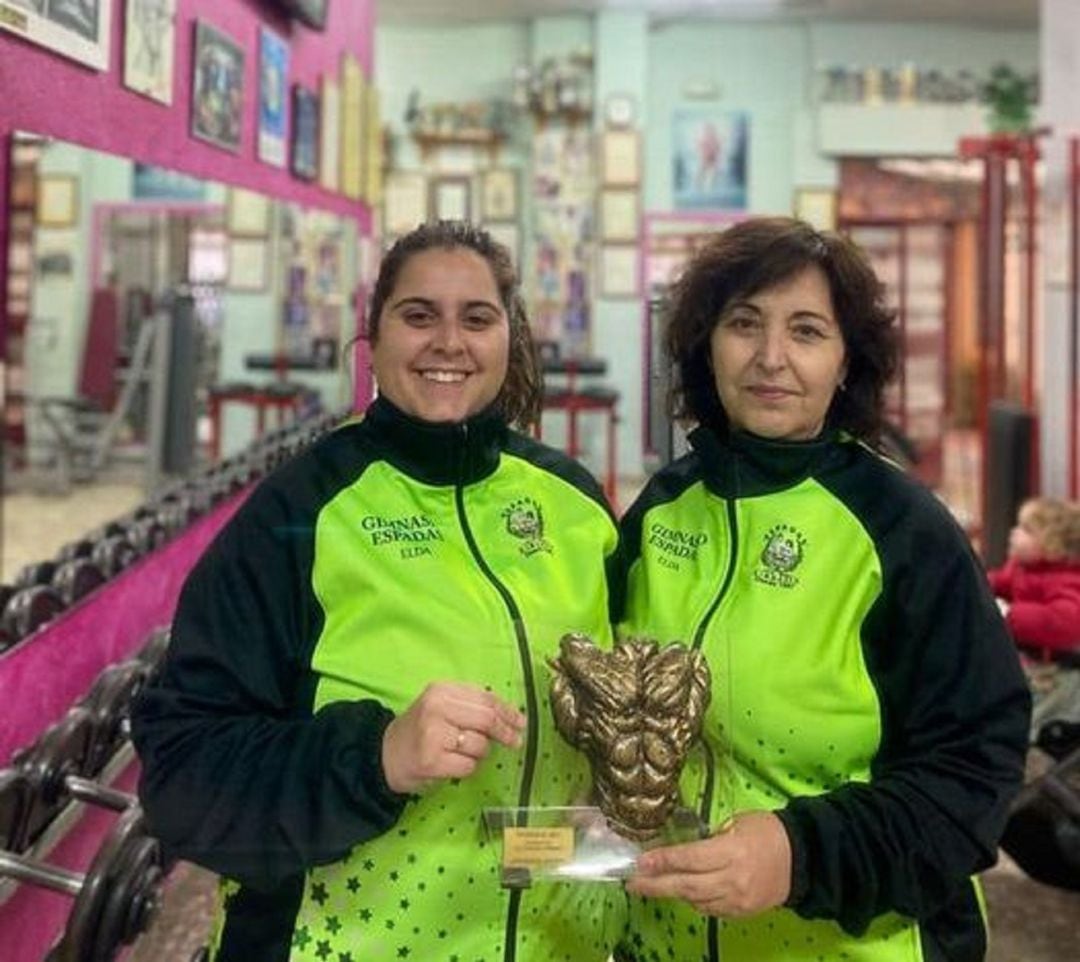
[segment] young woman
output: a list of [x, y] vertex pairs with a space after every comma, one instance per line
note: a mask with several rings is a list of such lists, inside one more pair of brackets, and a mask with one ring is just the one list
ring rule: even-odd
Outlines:
[[369, 333], [379, 396], [362, 419], [339, 429], [261, 484], [194, 570], [181, 597], [164, 674], [134, 710], [134, 737], [144, 768], [140, 791], [151, 826], [170, 852], [221, 873], [223, 904], [210, 957], [218, 962], [301, 960], [352, 962], [377, 959], [606, 960], [617, 930], [610, 892], [547, 884], [511, 892], [500, 888], [497, 855], [483, 840], [479, 819], [485, 806], [565, 805], [587, 785], [588, 767], [554, 732], [548, 701], [548, 667], [562, 634], [573, 629], [610, 643], [608, 570], [619, 546], [616, 525], [596, 483], [579, 465], [508, 427], [536, 417], [541, 384], [509, 254], [484, 232], [459, 222], [425, 225], [398, 241], [384, 260], [372, 297]]

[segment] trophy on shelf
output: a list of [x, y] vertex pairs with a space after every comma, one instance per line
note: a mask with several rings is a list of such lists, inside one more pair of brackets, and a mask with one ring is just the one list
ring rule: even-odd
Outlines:
[[611, 651], [602, 650], [583, 634], [566, 634], [560, 641], [560, 655], [549, 662], [552, 671], [551, 704], [556, 727], [564, 739], [588, 758], [592, 774], [592, 796], [585, 805], [556, 808], [505, 808], [485, 810], [484, 823], [490, 834], [502, 833], [502, 885], [521, 888], [536, 879], [618, 881], [631, 875], [638, 855], [648, 847], [702, 837], [706, 828], [696, 813], [679, 806], [679, 776], [690, 750], [700, 734], [703, 716], [710, 699], [710, 672], [703, 655], [680, 644], [662, 645], [648, 639], [619, 640]]

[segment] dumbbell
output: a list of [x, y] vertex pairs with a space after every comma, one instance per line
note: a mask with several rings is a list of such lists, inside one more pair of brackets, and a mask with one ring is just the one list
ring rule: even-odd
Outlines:
[[143, 508], [125, 525], [125, 534], [139, 556], [149, 554], [165, 543], [169, 536], [169, 532], [165, 525], [156, 513], [149, 513], [147, 508]]
[[147, 674], [145, 684], [149, 684], [161, 670], [172, 634], [167, 626], [155, 630], [139, 652], [135, 656], [137, 660], [145, 666]]
[[[161, 889], [166, 870], [159, 843], [147, 834], [143, 813], [137, 805], [121, 814], [102, 843], [85, 875], [7, 850], [0, 850], [0, 876], [40, 886], [75, 898], [62, 937], [46, 956], [46, 962], [112, 962], [121, 947], [129, 944], [151, 925], [161, 903]], [[4, 774], [0, 774], [0, 800], [5, 793]]]
[[95, 542], [90, 558], [107, 579], [114, 577], [137, 560], [138, 554], [121, 527], [116, 526], [117, 530], [107, 529], [103, 536]]
[[20, 813], [20, 822], [12, 827], [11, 841], [15, 849], [22, 850], [31, 844], [69, 801], [76, 800], [115, 811], [124, 811], [136, 803], [134, 795], [98, 783], [86, 777], [96, 735], [94, 717], [88, 708], [73, 707], [57, 722], [45, 730], [32, 745], [14, 753], [10, 768], [20, 775], [25, 802]]
[[95, 731], [83, 772], [92, 776], [98, 773], [129, 733], [130, 706], [152, 675], [154, 667], [141, 659], [137, 658], [109, 666], [100, 673], [88, 692], [77, 704], [90, 713]]
[[16, 641], [28, 636], [64, 610], [65, 604], [55, 589], [47, 585], [34, 585], [17, 590], [10, 598], [0, 616], [0, 628]]
[[76, 557], [61, 563], [56, 569], [52, 579], [52, 586], [58, 593], [65, 606], [70, 606], [104, 583], [106, 579], [96, 564], [90, 559], [83, 557]]
[[17, 573], [13, 583], [16, 588], [24, 588], [39, 585], [47, 585], [51, 582], [57, 566], [56, 561], [47, 560], [24, 565]]

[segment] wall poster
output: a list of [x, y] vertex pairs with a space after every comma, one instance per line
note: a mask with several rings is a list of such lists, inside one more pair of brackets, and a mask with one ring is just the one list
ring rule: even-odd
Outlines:
[[673, 117], [672, 144], [672, 179], [674, 209], [745, 209], [747, 205], [747, 168], [749, 118], [746, 112], [727, 112], [696, 108], [676, 110]]

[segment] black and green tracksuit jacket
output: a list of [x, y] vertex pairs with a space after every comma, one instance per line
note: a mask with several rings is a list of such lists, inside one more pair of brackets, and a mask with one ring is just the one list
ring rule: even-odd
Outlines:
[[[563, 455], [511, 431], [490, 411], [456, 427], [424, 425], [379, 399], [362, 421], [340, 428], [261, 484], [193, 570], [180, 599], [164, 675], [137, 703], [132, 734], [144, 767], [139, 790], [153, 830], [171, 854], [208, 866], [226, 878], [212, 956], [218, 962], [373, 962], [377, 960], [606, 960], [618, 934], [621, 893], [610, 888], [541, 884], [514, 894], [500, 888], [497, 853], [480, 832], [480, 811], [487, 806], [565, 805], [588, 789], [587, 764], [555, 733], [548, 704], [549, 658], [566, 631], [586, 631], [602, 644], [611, 642], [608, 571], [617, 568], [618, 531], [594, 479]], [[519, 752], [496, 746], [472, 778], [440, 783], [417, 799], [398, 796], [383, 781], [380, 746], [386, 725], [436, 679], [484, 685], [528, 715], [525, 743]]]
[[713, 676], [703, 743], [682, 775], [684, 796], [714, 827], [738, 810], [776, 810], [789, 834], [793, 852], [793, 886], [787, 907], [721, 923], [696, 915], [686, 902], [633, 900], [622, 959], [742, 962], [974, 962], [984, 957], [986, 937], [979, 889], [970, 875], [992, 864], [1010, 799], [1021, 783], [1030, 703], [1018, 659], [965, 537], [931, 494], [860, 444], [833, 436], [818, 441], [787, 443], [699, 429], [691, 435], [692, 451], [654, 477], [623, 520], [629, 579], [621, 633], [684, 641], [705, 653]]

